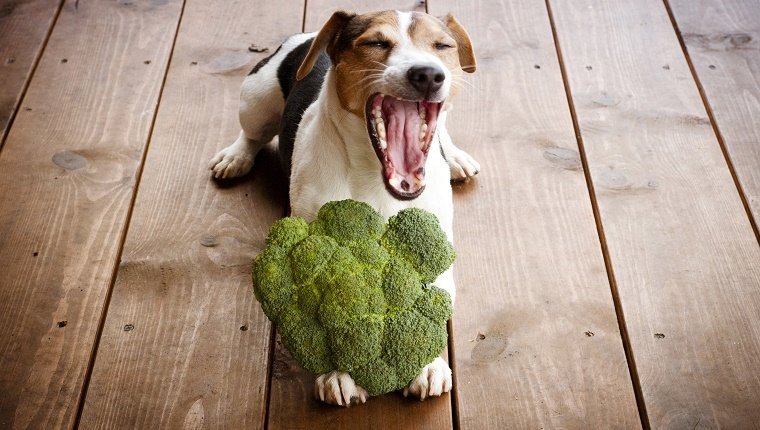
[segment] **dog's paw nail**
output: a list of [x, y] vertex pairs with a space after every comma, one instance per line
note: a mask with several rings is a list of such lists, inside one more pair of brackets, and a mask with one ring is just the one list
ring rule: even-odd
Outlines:
[[348, 373], [342, 372], [334, 371], [327, 374], [320, 375], [315, 381], [315, 394], [318, 393], [317, 398], [326, 403], [335, 405], [348, 407], [359, 402], [365, 403], [368, 397], [368, 393], [361, 387], [355, 384], [353, 380]]

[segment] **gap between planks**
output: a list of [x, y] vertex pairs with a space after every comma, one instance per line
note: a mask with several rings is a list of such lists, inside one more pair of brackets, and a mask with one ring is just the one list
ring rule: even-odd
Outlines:
[[141, 160], [136, 173], [132, 196], [124, 223], [124, 228], [119, 241], [119, 246], [101, 314], [99, 320], [95, 338], [85, 374], [80, 396], [78, 400], [73, 428], [78, 430], [98, 350], [116, 279], [119, 269], [125, 242], [128, 234], [134, 208], [142, 178], [143, 170], [151, 142], [169, 71], [172, 61], [178, 35], [185, 9], [186, 0], [183, 0], [175, 28], [175, 31], [164, 72], [156, 104], [151, 121], [145, 146], [141, 155]]
[[452, 374], [452, 388], [449, 394], [450, 395], [452, 422], [452, 430], [458, 430], [461, 428], [460, 424], [458, 386], [458, 381], [456, 369], [455, 350], [455, 345], [453, 337], [454, 335], [454, 327], [453, 314], [451, 319], [447, 322], [448, 338], [448, 346], [449, 364]]
[[544, 0], [555, 46], [559, 65], [575, 135], [578, 146], [583, 172], [586, 182], [605, 266], [610, 287], [624, 350], [633, 387], [642, 427], [647, 430], [651, 428], [647, 412], [640, 381], [620, 299], [615, 276], [610, 257], [593, 182], [590, 172], [582, 135], [578, 121], [574, 102], [567, 75], [553, 15], [550, 0]]
[[[269, 342], [269, 349], [267, 357], [267, 369], [264, 398], [266, 403], [263, 416], [262, 415], [263, 423], [262, 428], [265, 430], [269, 429], [270, 410], [272, 389], [273, 371], [275, 355], [276, 341], [276, 327], [272, 322], [270, 325]], [[303, 10], [301, 24], [301, 33], [305, 33], [306, 17], [308, 4], [308, 0], [304, 0]], [[290, 212], [289, 195], [288, 198], [288, 204], [283, 213], [283, 217], [289, 216]]]
[[39, 64], [44, 53], [53, 30], [55, 27], [64, 5], [65, 0], [59, 0], [59, 4], [52, 20], [36, 57], [29, 72], [28, 76], [23, 85], [16, 104], [13, 109], [9, 118], [0, 142], [0, 152], [1, 152], [9, 135], [18, 111], [22, 105], [28, 89]]
[[733, 164], [722, 133], [714, 115], [713, 110], [687, 48], [676, 19], [670, 5], [669, 0], [663, 0], [664, 5], [687, 64], [697, 88], [714, 132], [718, 142], [725, 161], [746, 213], [757, 242], [760, 246], [760, 231], [754, 217], [743, 187], [739, 179]]

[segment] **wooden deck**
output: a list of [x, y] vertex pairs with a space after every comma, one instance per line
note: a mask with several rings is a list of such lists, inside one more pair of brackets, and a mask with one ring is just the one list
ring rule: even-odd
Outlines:
[[[760, 9], [760, 0], [587, 0], [417, 1], [311, 0], [300, 2], [197, 0], [0, 0], [0, 428], [173, 428], [606, 429], [610, 428], [739, 429], [760, 427]], [[312, 379], [291, 360], [251, 293], [249, 260], [261, 250], [268, 226], [286, 212], [285, 183], [271, 170], [272, 154], [262, 153], [252, 174], [234, 182], [211, 181], [206, 162], [237, 136], [239, 87], [247, 71], [291, 33], [317, 30], [334, 9], [368, 10], [380, 7], [456, 14], [474, 40], [480, 67], [456, 104], [450, 129], [456, 142], [482, 162], [483, 170], [474, 180], [454, 186], [458, 294], [447, 355], [456, 375], [453, 393], [420, 403], [392, 393], [347, 410], [323, 405], [312, 398]]]

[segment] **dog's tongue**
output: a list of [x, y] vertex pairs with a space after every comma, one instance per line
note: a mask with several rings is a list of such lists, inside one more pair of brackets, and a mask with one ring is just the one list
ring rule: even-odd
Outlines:
[[422, 147], [425, 143], [425, 138], [420, 139], [420, 132], [423, 122], [419, 115], [418, 102], [406, 101], [399, 100], [393, 97], [384, 97], [382, 103], [383, 116], [385, 116], [387, 140], [387, 155], [393, 170], [385, 172], [389, 179], [396, 177], [402, 189], [406, 191], [412, 191], [421, 186], [424, 173], [425, 154]]

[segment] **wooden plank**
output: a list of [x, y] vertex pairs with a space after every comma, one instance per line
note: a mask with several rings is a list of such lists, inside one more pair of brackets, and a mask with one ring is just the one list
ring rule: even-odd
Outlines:
[[[283, 347], [278, 338], [273, 364], [268, 428], [306, 429], [321, 428], [352, 429], [359, 428], [391, 429], [396, 428], [433, 429], [452, 428], [451, 396], [447, 395], [422, 402], [405, 398], [399, 393], [370, 398], [366, 404], [352, 407], [347, 409], [323, 404], [313, 397], [314, 376], [300, 368]], [[358, 12], [374, 10], [379, 8], [378, 4], [367, 1], [316, 1], [310, 0], [307, 5], [305, 20], [305, 31], [317, 31], [330, 16], [334, 10], [341, 9]], [[382, 8], [397, 8], [401, 10], [424, 10], [424, 3], [405, 1], [395, 1], [382, 4]]]
[[128, 234], [81, 419], [83, 428], [264, 428], [271, 327], [252, 294], [250, 271], [251, 258], [262, 250], [269, 226], [285, 212], [286, 202], [282, 174], [268, 167], [279, 165], [271, 155], [258, 158], [253, 174], [222, 188], [212, 181], [206, 166], [213, 155], [234, 140], [240, 129], [238, 114], [241, 82], [252, 66], [269, 53], [251, 53], [248, 48], [253, 45], [274, 50], [288, 34], [300, 31], [304, 6], [286, 8], [268, 1], [230, 3], [225, 1], [190, 0], [186, 4]]
[[40, 55], [63, 0], [33, 0], [20, 3], [12, 0], [1, 0], [0, 5], [0, 65], [3, 77], [0, 83], [0, 148], [2, 148], [12, 119], [18, 107], [25, 89]]
[[760, 123], [756, 120], [760, 109], [760, 54], [760, 1], [756, 0], [706, 0], [688, 1], [674, 0], [669, 3], [707, 100], [714, 119], [753, 217], [755, 234], [758, 235], [757, 226], [760, 222]]
[[463, 2], [438, 0], [429, 2], [431, 13], [439, 16], [451, 11], [470, 32], [478, 58], [478, 68], [453, 111], [451, 127], [453, 139], [482, 163], [482, 172], [471, 182], [455, 187], [455, 211], [457, 300], [454, 318], [454, 355], [459, 418], [462, 428], [638, 428], [640, 422], [593, 215], [545, 4], [529, 0]]
[[121, 244], [137, 174], [153, 118], [181, 9], [179, 1], [159, 1], [137, 5], [119, 2], [70, 3], [64, 5], [0, 158], [0, 341], [0, 427], [49, 428], [71, 427], [75, 418], [80, 394]]
[[658, 0], [551, 0], [558, 38], [593, 181], [597, 201], [649, 419], [652, 428], [752, 428], [759, 422], [758, 395], [760, 387], [760, 339], [757, 322], [760, 315], [760, 250], [663, 3]]

